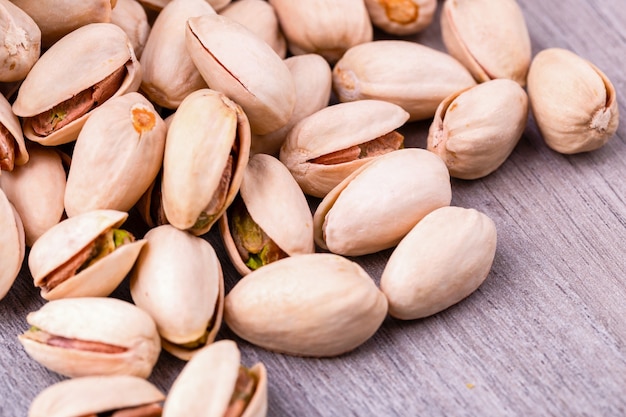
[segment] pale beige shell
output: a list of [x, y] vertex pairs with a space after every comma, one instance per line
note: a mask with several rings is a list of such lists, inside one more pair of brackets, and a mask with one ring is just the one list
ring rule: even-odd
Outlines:
[[615, 134], [619, 125], [619, 109], [615, 88], [606, 75], [592, 63], [565, 49], [551, 48], [542, 51], [534, 57], [528, 76], [528, 95], [535, 120], [547, 145], [557, 152], [568, 154], [591, 151], [600, 148]]
[[198, 17], [190, 18], [187, 23], [186, 34], [187, 49], [200, 73], [211, 89], [221, 91], [243, 108], [250, 122], [251, 131], [260, 135], [269, 133], [282, 127], [288, 122], [294, 109], [296, 96], [294, 82], [289, 70], [283, 61], [268, 44], [242, 25], [226, 17], [218, 15], [206, 15]]
[[378, 99], [397, 104], [409, 113], [411, 121], [432, 118], [439, 103], [449, 95], [464, 88], [477, 85], [472, 76], [463, 65], [449, 55], [429, 47], [413, 42], [398, 40], [386, 40], [366, 43], [350, 48], [333, 68], [333, 88], [341, 102], [368, 99]]
[[187, 51], [185, 41], [185, 34], [186, 22], [190, 17], [208, 14], [215, 14], [215, 12], [205, 0], [173, 0], [158, 14], [146, 43], [141, 60], [143, 75], [141, 90], [155, 103], [164, 107], [173, 109], [177, 108], [185, 97], [192, 92], [207, 87], [206, 83], [200, 74]]
[[[141, 81], [141, 67], [135, 56], [129, 40], [124, 31], [116, 25], [109, 23], [94, 23], [82, 27], [67, 35], [44, 53], [32, 68], [20, 88], [12, 109], [16, 115], [25, 118], [23, 126], [24, 134], [27, 138], [45, 145], [57, 145], [75, 140], [84, 123], [90, 115], [91, 111], [48, 136], [43, 137], [38, 135], [33, 131], [28, 119], [52, 108], [102, 80], [122, 66], [126, 66], [127, 75], [114, 97], [137, 90]], [[71, 62], [71, 65], [59, 65], [59, 62]]]
[[76, 141], [72, 157], [64, 199], [65, 209], [68, 217], [98, 209], [110, 209], [122, 211], [129, 211], [153, 182], [162, 165], [167, 130], [164, 122], [151, 103], [143, 96], [135, 91], [109, 100], [94, 110], [84, 125]]
[[41, 43], [41, 32], [38, 26], [28, 14], [8, 0], [0, 0], [0, 82], [9, 82], [18, 81], [24, 79], [40, 55]]
[[373, 25], [390, 34], [402, 36], [414, 34], [423, 30], [431, 24], [433, 20], [437, 6], [437, 0], [364, 0]]
[[63, 198], [66, 184], [66, 174], [59, 154], [56, 150], [39, 146], [30, 146], [30, 158], [27, 164], [17, 167], [11, 172], [4, 172], [0, 177], [0, 185], [20, 215], [24, 228], [26, 245], [30, 247], [42, 234], [53, 226], [60, 222], [64, 212]]
[[442, 38], [448, 52], [466, 66], [479, 83], [496, 78], [509, 78], [524, 86], [531, 59], [531, 47], [530, 38], [523, 14], [516, 0], [480, 0], [466, 1], [446, 0], [442, 6], [441, 21]]
[[89, 376], [62, 381], [50, 386], [39, 393], [30, 405], [28, 417], [61, 417], [94, 415], [108, 411], [134, 407], [154, 403], [159, 403], [165, 401], [165, 395], [151, 383], [142, 378], [128, 375], [112, 375], [108, 376]]
[[274, 7], [284, 34], [287, 40], [289, 50], [295, 55], [310, 53], [315, 53], [319, 54], [332, 63], [336, 62], [346, 50], [353, 46], [373, 39], [373, 28], [363, 0], [314, 0], [304, 1], [282, 0], [270, 0], [269, 3]]
[[409, 117], [408, 113], [395, 104], [378, 100], [359, 100], [354, 102], [342, 103], [327, 107], [301, 120], [289, 133], [280, 151], [280, 159], [290, 171], [305, 193], [317, 197], [323, 197], [355, 170], [372, 160], [372, 158], [363, 158], [348, 162], [331, 165], [317, 164], [308, 162], [315, 158], [378, 138], [401, 127]]
[[287, 135], [296, 123], [308, 116], [328, 106], [332, 88], [332, 76], [331, 69], [327, 61], [317, 54], [306, 54], [289, 57], [284, 61], [292, 75], [296, 91], [296, 99], [293, 113], [285, 126], [273, 132], [263, 135], [252, 135], [251, 154], [264, 153], [277, 156]]
[[163, 207], [168, 221], [174, 226], [183, 230], [192, 228], [201, 212], [206, 208], [218, 187], [229, 156], [234, 145], [238, 146], [238, 154], [233, 162], [234, 169], [225, 204], [213, 220], [200, 229], [194, 229], [193, 233], [199, 235], [206, 233], [233, 201], [239, 189], [249, 157], [250, 141], [249, 123], [241, 107], [221, 93], [206, 88], [190, 94], [185, 98], [176, 112], [167, 134], [163, 165], [162, 186]]
[[[62, 265], [106, 230], [119, 227], [129, 215], [125, 212], [111, 210], [94, 210], [64, 220], [48, 230], [36, 240], [31, 249], [28, 259], [28, 265], [34, 281], [35, 286], [39, 286], [44, 277]], [[137, 240], [132, 243], [125, 244], [48, 292], [42, 289], [41, 294], [43, 298], [50, 300], [67, 297], [78, 297], [107, 296], [114, 290], [130, 271], [137, 258], [145, 240]]]
[[[139, 2], [148, 8], [153, 10], [160, 11], [170, 3], [173, 1], [171, 0], [140, 0]], [[219, 11], [226, 7], [227, 5], [231, 3], [231, 0], [205, 0], [215, 11]]]
[[387, 315], [387, 301], [384, 295], [379, 291], [371, 277], [356, 263], [334, 254], [306, 254], [281, 259], [263, 267], [242, 278], [227, 295], [225, 301], [225, 321], [230, 329], [242, 338], [265, 349], [298, 356], [326, 357], [339, 355], [357, 348], [375, 333]]
[[140, 59], [151, 29], [148, 20], [147, 14], [145, 10], [137, 0], [117, 0], [117, 4], [113, 9], [111, 15], [111, 23], [115, 24], [123, 29], [127, 35], [133, 47], [134, 52], [137, 58]]
[[449, 205], [451, 201], [451, 187], [448, 169], [440, 158], [427, 150], [415, 148], [406, 148], [383, 155], [356, 170], [336, 187], [322, 200], [314, 214], [315, 241], [321, 247], [337, 254], [348, 256], [355, 256], [372, 253], [395, 246], [425, 215], [438, 208]]
[[0, 300], [6, 295], [19, 273], [25, 256], [24, 229], [18, 214], [0, 187], [0, 255], [2, 259], [2, 268], [0, 268]]
[[210, 243], [203, 239], [169, 225], [164, 225], [149, 230], [143, 238], [148, 242], [142, 251], [131, 274], [130, 290], [133, 301], [136, 305], [149, 313], [154, 320], [162, 340], [163, 348], [180, 359], [189, 360], [199, 349], [185, 349], [177, 345], [188, 343], [199, 339], [209, 330], [209, 334], [206, 344], [210, 344], [214, 339], [221, 325], [224, 300], [223, 277], [220, 263], [214, 250]]
[[[223, 417], [234, 390], [240, 366], [240, 353], [235, 342], [231, 340], [221, 340], [203, 348], [187, 363], [172, 385], [164, 405], [163, 417], [186, 417], [190, 416], [205, 417]], [[267, 373], [265, 367], [262, 363], [257, 363], [249, 370], [257, 377], [257, 387], [241, 417], [265, 417], [267, 412]]]
[[39, 310], [28, 314], [26, 320], [30, 325], [50, 334], [73, 340], [97, 342], [127, 348], [125, 352], [112, 354], [53, 346], [34, 341], [26, 336], [27, 332], [17, 337], [28, 354], [35, 360], [52, 371], [70, 377], [101, 375], [132, 375], [144, 378], [148, 377], [157, 361], [161, 349], [159, 336], [154, 322], [148, 314], [131, 303], [119, 299], [104, 297], [83, 297], [81, 298], [69, 298], [51, 301], [43, 305]]
[[440, 104], [430, 127], [427, 143], [427, 149], [439, 155], [446, 164], [452, 177], [464, 179], [474, 179], [483, 177], [491, 173], [504, 163], [520, 139], [526, 126], [528, 113], [528, 97], [523, 88], [516, 82], [508, 79], [494, 79], [451, 95]]
[[17, 166], [26, 164], [29, 159], [28, 149], [26, 147], [21, 125], [18, 119], [12, 110], [11, 105], [3, 95], [0, 95], [0, 124], [3, 125], [14, 138], [17, 146], [15, 149], [15, 157], [14, 161]]
[[457, 207], [444, 207], [435, 210], [426, 216], [410, 231], [393, 252], [383, 272], [380, 285], [389, 302], [389, 312], [393, 317], [409, 320], [425, 317], [439, 312], [464, 299], [477, 289], [486, 278], [491, 268], [496, 252], [497, 231], [494, 222], [486, 215], [476, 210]]
[[[302, 191], [286, 167], [274, 157], [264, 154], [257, 154], [251, 158], [246, 168], [240, 190], [242, 200], [251, 217], [268, 236], [285, 252], [290, 256], [314, 252], [313, 229], [312, 215], [306, 199]], [[220, 220], [220, 232], [228, 255], [238, 272], [243, 275], [252, 272], [242, 259], [235, 245], [228, 222], [228, 210]]]

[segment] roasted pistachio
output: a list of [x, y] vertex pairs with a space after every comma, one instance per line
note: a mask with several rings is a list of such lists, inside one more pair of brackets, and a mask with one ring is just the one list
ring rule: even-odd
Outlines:
[[40, 56], [41, 42], [41, 32], [38, 26], [28, 14], [8, 0], [0, 0], [0, 82], [11, 82], [23, 80], [34, 64]]
[[4, 297], [11, 287], [19, 272], [25, 255], [24, 231], [19, 215], [0, 187], [0, 255], [2, 259], [2, 268], [0, 268], [0, 300]]
[[403, 36], [418, 33], [430, 25], [434, 17], [437, 6], [437, 0], [364, 0], [373, 25], [388, 33]]

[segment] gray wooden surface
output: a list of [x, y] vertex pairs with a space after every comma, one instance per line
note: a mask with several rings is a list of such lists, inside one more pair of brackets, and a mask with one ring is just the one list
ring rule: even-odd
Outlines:
[[[263, 360], [269, 371], [269, 416], [548, 416], [626, 416], [626, 121], [615, 136], [602, 150], [567, 157], [547, 149], [531, 119], [522, 139], [507, 162], [493, 174], [479, 181], [453, 181], [453, 205], [477, 208], [492, 217], [498, 226], [498, 249], [492, 271], [482, 286], [471, 297], [441, 313], [423, 320], [405, 322], [388, 318], [375, 336], [355, 351], [334, 359], [301, 359], [264, 351], [238, 339], [246, 365]], [[626, 103], [626, 8], [623, 0], [573, 0], [551, 1], [520, 0], [532, 38], [533, 53], [554, 46], [569, 48], [602, 68], [617, 88], [619, 99]], [[9, 294], [0, 303], [0, 417], [25, 416], [30, 402], [39, 391], [62, 378], [30, 360], [15, 337], [27, 328], [25, 314], [43, 305], [25, 266]], [[184, 364], [164, 353], [150, 379], [166, 392]], [[355, 259], [378, 281], [390, 251]], [[409, 146], [424, 146], [428, 123], [417, 123], [403, 129], [409, 136]], [[438, 21], [414, 40], [442, 49]], [[223, 262], [228, 289], [233, 286], [237, 276], [233, 268]], [[225, 253], [214, 231], [207, 236], [223, 259]], [[112, 296], [129, 299], [128, 286], [125, 282]], [[234, 338], [233, 334], [223, 327], [218, 338]], [[144, 232], [135, 217], [137, 233]]]

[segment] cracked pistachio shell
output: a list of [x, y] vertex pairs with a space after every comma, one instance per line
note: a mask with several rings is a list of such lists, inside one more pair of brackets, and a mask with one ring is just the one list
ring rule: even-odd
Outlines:
[[[167, 134], [163, 164], [162, 185], [162, 203], [167, 220], [174, 226], [183, 230], [190, 229], [195, 235], [205, 234], [233, 201], [239, 189], [249, 157], [250, 141], [250, 133], [248, 119], [240, 106], [219, 92], [203, 88], [191, 94], [185, 98], [174, 115]], [[202, 212], [211, 203], [216, 192], [220, 190], [226, 167], [234, 147], [238, 152], [233, 156], [230, 180], [224, 201], [203, 225], [193, 228]]]
[[[85, 297], [81, 298], [69, 298], [51, 301], [45, 304], [38, 310], [28, 314], [26, 320], [33, 327], [17, 337], [26, 351], [33, 359], [54, 372], [70, 377], [76, 377], [102, 375], [132, 375], [144, 378], [149, 376], [158, 358], [161, 349], [159, 337], [155, 323], [148, 314], [131, 303], [119, 299], [103, 297]], [[60, 337], [70, 342], [90, 342], [116, 348], [123, 351], [111, 353], [80, 348], [71, 348], [39, 342], [31, 335], [42, 332]]]
[[151, 383], [142, 378], [128, 375], [113, 375], [109, 376], [89, 376], [65, 380], [52, 385], [40, 392], [30, 405], [28, 417], [69, 417], [102, 415], [115, 410], [121, 410], [151, 404], [159, 404], [165, 400], [165, 395]]
[[600, 148], [616, 133], [619, 123], [619, 110], [615, 88], [606, 75], [593, 64], [568, 50], [556, 48], [550, 48], [542, 51], [534, 57], [528, 76], [528, 94], [534, 118], [547, 145], [557, 152], [568, 154], [591, 151]]
[[450, 307], [468, 296], [479, 287], [488, 275], [495, 256], [497, 235], [496, 226], [488, 216], [476, 210], [457, 207], [444, 207], [435, 210], [423, 218], [405, 237], [398, 245], [390, 257], [381, 277], [381, 289], [389, 300], [389, 315], [401, 319], [410, 320], [429, 316]]
[[[103, 233], [112, 228], [118, 228], [128, 217], [127, 213], [114, 210], [94, 210], [64, 220], [51, 228], [37, 239], [31, 249], [28, 259], [28, 265], [36, 287], [41, 286], [48, 275], [66, 263]], [[49, 291], [42, 288], [41, 293], [42, 297], [48, 300], [69, 297], [80, 297], [107, 296], [118, 286], [132, 268], [146, 240], [138, 240], [120, 246], [112, 252]]]
[[131, 209], [154, 180], [162, 165], [166, 134], [166, 125], [150, 102], [136, 91], [109, 100], [94, 111], [81, 130], [74, 147], [64, 198], [65, 209], [69, 217], [97, 209], [108, 209], [127, 211]]
[[437, 0], [364, 0], [373, 25], [390, 34], [401, 36], [414, 34], [420, 32], [431, 24], [437, 7]]
[[477, 85], [472, 76], [462, 64], [449, 55], [429, 47], [413, 42], [398, 40], [382, 40], [362, 44], [349, 49], [333, 68], [333, 88], [341, 102], [345, 102], [366, 99], [375, 99], [387, 101], [399, 105], [410, 114], [410, 121], [432, 118], [440, 102], [449, 95], [464, 88]]
[[207, 87], [206, 83], [186, 50], [185, 35], [186, 22], [190, 17], [216, 13], [205, 0], [174, 0], [165, 6], [158, 15], [148, 38], [141, 60], [143, 75], [141, 89], [152, 101], [161, 106], [172, 109], [177, 108], [185, 97], [192, 92]]
[[[258, 154], [251, 158], [246, 168], [240, 190], [240, 195], [247, 210], [254, 221], [280, 249], [290, 256], [314, 252], [313, 230], [312, 215], [306, 199], [302, 191], [286, 167], [278, 160], [270, 155]], [[220, 231], [228, 256], [239, 273], [245, 275], [253, 271], [245, 263], [238, 251], [231, 234], [227, 212], [220, 220]]]
[[[220, 417], [224, 416], [234, 391], [240, 368], [241, 355], [235, 342], [231, 340], [221, 340], [201, 349], [185, 366], [172, 385], [164, 405], [163, 417]], [[261, 363], [257, 363], [249, 370], [257, 379], [257, 386], [250, 400], [241, 417], [265, 417], [267, 412], [267, 374], [265, 366]]]
[[8, 0], [0, 0], [0, 46], [0, 82], [10, 82], [23, 80], [34, 64], [40, 56], [41, 42], [41, 32], [38, 26], [28, 14]]
[[321, 164], [309, 162], [315, 158], [370, 141], [393, 131], [403, 125], [409, 117], [408, 113], [397, 105], [379, 100], [361, 100], [353, 102], [343, 103], [326, 107], [298, 122], [289, 133], [280, 151], [280, 159], [290, 171], [305, 193], [317, 197], [323, 197], [355, 170], [372, 160], [372, 158], [363, 158], [337, 164]]
[[0, 300], [5, 296], [13, 284], [21, 268], [25, 254], [25, 249], [24, 232], [22, 223], [18, 213], [0, 187], [0, 256], [2, 260], [2, 268], [0, 268]]
[[64, 211], [63, 197], [65, 192], [66, 180], [66, 174], [59, 154], [56, 150], [39, 146], [30, 146], [30, 158], [27, 164], [17, 167], [11, 172], [5, 172], [0, 177], [0, 185], [20, 215], [24, 228], [26, 245], [30, 247], [46, 231], [61, 221]]
[[[180, 359], [188, 360], [203, 346], [213, 341], [221, 325], [224, 300], [223, 278], [220, 264], [216, 254], [210, 243], [203, 239], [169, 225], [164, 225], [149, 230], [144, 238], [147, 242], [138, 259], [131, 275], [130, 288], [132, 298], [135, 305], [148, 312], [155, 322], [162, 341], [163, 348]], [[179, 345], [195, 342], [206, 335], [208, 339], [197, 348], [185, 348]]]
[[438, 208], [449, 205], [451, 201], [451, 185], [447, 167], [439, 157], [425, 149], [407, 148], [386, 154], [359, 168], [333, 189], [320, 203], [314, 215], [315, 242], [321, 247], [337, 254], [348, 256], [355, 256], [372, 253], [395, 246], [425, 215]]
[[[12, 148], [14, 149], [12, 155], [0, 155], [0, 165], [7, 165], [12, 168], [7, 170], [8, 171], [12, 170], [17, 165], [23, 165], [27, 163], [29, 159], [29, 155], [22, 132], [22, 128], [18, 119], [12, 110], [11, 105], [5, 97], [0, 94], [0, 133], [6, 137], [6, 141], [12, 140]], [[0, 144], [4, 140], [0, 137]], [[2, 146], [0, 146], [0, 151], [2, 151]]]
[[[70, 142], [76, 139], [81, 128], [91, 113], [90, 111], [54, 132], [46, 136], [40, 136], [33, 130], [30, 118], [47, 111], [71, 98], [101, 81], [122, 67], [126, 67], [126, 74], [121, 85], [113, 97], [137, 90], [141, 81], [141, 67], [135, 56], [128, 37], [122, 29], [112, 23], [93, 23], [75, 30], [61, 39], [45, 52], [35, 64], [22, 84], [12, 108], [16, 115], [25, 119], [23, 124], [24, 136], [31, 140], [46, 145], [57, 145]], [[64, 62], [69, 65], [59, 65]]]
[[206, 15], [191, 18], [187, 21], [186, 40], [187, 49], [200, 73], [211, 89], [220, 91], [237, 103], [243, 108], [250, 122], [251, 131], [259, 135], [267, 134], [284, 126], [291, 116], [295, 105], [296, 95], [294, 81], [288, 68], [283, 61], [268, 44], [244, 26], [226, 17], [218, 15]]
[[445, 0], [441, 15], [441, 27], [444, 44], [449, 53], [467, 67], [477, 81], [482, 82], [496, 78], [507, 78], [518, 82], [521, 86], [525, 86], [527, 74], [531, 59], [531, 44], [523, 13], [515, 0], [477, 0], [469, 1]]
[[508, 79], [494, 79], [456, 93], [445, 99], [438, 108], [430, 128], [427, 143], [427, 149], [440, 156], [446, 164], [452, 177], [464, 179], [474, 179], [486, 176], [497, 169], [508, 158], [524, 132], [528, 114], [528, 97], [523, 88], [517, 83]]
[[129, 38], [136, 56], [139, 60], [141, 56], [151, 29], [148, 20], [147, 14], [145, 10], [137, 0], [117, 0], [117, 3], [111, 14], [111, 23], [115, 24], [123, 29]]
[[298, 356], [325, 357], [336, 356], [355, 349], [371, 337], [377, 330], [387, 314], [387, 300], [369, 275], [358, 264], [337, 255], [320, 253], [294, 256], [282, 259], [257, 270], [242, 278], [225, 298], [225, 321], [230, 329], [240, 337], [265, 349]]

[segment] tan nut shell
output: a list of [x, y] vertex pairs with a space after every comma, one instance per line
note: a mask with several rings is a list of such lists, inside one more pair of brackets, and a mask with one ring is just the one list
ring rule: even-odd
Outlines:
[[18, 119], [12, 110], [11, 105], [5, 97], [0, 94], [0, 124], [4, 126], [13, 137], [16, 143], [15, 153], [15, 157], [14, 161], [17, 166], [26, 164], [29, 159], [29, 154], [26, 147], [21, 125]]
[[551, 48], [538, 53], [532, 62], [528, 77], [528, 93], [535, 120], [547, 145], [555, 151], [567, 154], [591, 151], [600, 148], [616, 133], [619, 123], [619, 109], [615, 88], [606, 75], [592, 63], [565, 49]]
[[18, 81], [24, 79], [40, 55], [41, 43], [41, 32], [39, 28], [32, 18], [21, 9], [8, 0], [0, 0], [0, 82], [9, 82]]
[[[210, 243], [203, 239], [169, 225], [164, 225], [149, 230], [143, 238], [148, 242], [142, 251], [131, 274], [130, 289], [133, 302], [139, 307], [148, 312], [155, 321], [162, 340], [163, 348], [180, 359], [188, 360], [199, 350], [185, 349], [175, 345], [192, 342], [202, 337], [208, 329], [209, 335], [206, 344], [210, 344], [214, 339], [221, 325], [224, 300], [223, 278], [220, 263], [214, 250]], [[206, 327], [211, 322], [212, 328]]]
[[186, 45], [193, 61], [210, 88], [222, 92], [242, 107], [250, 121], [251, 131], [260, 135], [269, 133], [282, 127], [287, 123], [294, 109], [296, 96], [294, 82], [289, 70], [283, 61], [268, 44], [242, 25], [226, 17], [218, 15], [206, 15], [198, 17], [190, 18], [187, 23], [186, 34]]
[[109, 376], [89, 376], [65, 380], [52, 385], [40, 392], [30, 405], [28, 417], [60, 417], [94, 415], [108, 411], [135, 407], [148, 404], [161, 402], [165, 400], [165, 395], [151, 383], [142, 378], [128, 375], [113, 375]]
[[[257, 154], [251, 158], [246, 168], [240, 190], [241, 197], [251, 217], [268, 236], [285, 252], [290, 256], [314, 252], [313, 229], [313, 221], [311, 212], [304, 194], [286, 167], [274, 157], [264, 154]], [[244, 264], [231, 235], [227, 211], [220, 220], [220, 231], [228, 255], [238, 272], [243, 275], [253, 272]]]
[[531, 49], [530, 38], [523, 14], [516, 0], [480, 0], [466, 1], [446, 0], [443, 5], [441, 16], [441, 28], [444, 43], [448, 52], [466, 66], [476, 79], [481, 82], [496, 78], [509, 78], [524, 86], [531, 59]]
[[321, 247], [339, 255], [354, 256], [372, 253], [395, 246], [425, 215], [438, 208], [449, 205], [451, 201], [451, 190], [450, 179], [447, 168], [440, 158], [427, 150], [414, 148], [406, 148], [383, 155], [356, 170], [329, 193], [319, 205], [314, 215], [315, 242]]
[[403, 125], [409, 117], [408, 113], [397, 105], [379, 100], [360, 100], [354, 102], [342, 103], [324, 108], [300, 121], [289, 133], [280, 151], [280, 159], [290, 171], [305, 193], [317, 197], [323, 197], [355, 170], [372, 160], [372, 158], [364, 158], [345, 163], [330, 165], [314, 164], [307, 161], [317, 157], [369, 141], [393, 131]]
[[128, 36], [131, 43], [137, 59], [140, 59], [151, 29], [148, 20], [147, 14], [145, 10], [137, 0], [117, 0], [116, 6], [113, 9], [111, 15], [111, 23], [115, 24], [123, 29]]
[[430, 128], [427, 143], [427, 148], [441, 157], [446, 164], [452, 177], [467, 179], [474, 179], [486, 176], [497, 169], [509, 156], [521, 137], [526, 126], [528, 113], [528, 97], [523, 88], [517, 83], [508, 79], [495, 79], [456, 93], [445, 99], [438, 108]]
[[98, 209], [110, 209], [128, 212], [152, 183], [162, 165], [166, 134], [166, 125], [150, 102], [136, 91], [109, 100], [93, 111], [91, 116], [85, 123], [76, 141], [66, 185], [64, 202], [68, 217]]
[[437, 0], [364, 0], [373, 25], [390, 34], [402, 36], [418, 33], [423, 30], [431, 24], [434, 17], [437, 6]]
[[[93, 23], [75, 30], [56, 43], [41, 56], [27, 76], [20, 88], [12, 109], [17, 116], [28, 118], [39, 114], [72, 97], [78, 93], [92, 86], [125, 65], [128, 73], [121, 86], [113, 97], [137, 90], [141, 80], [141, 69], [128, 38], [122, 29], [112, 23]], [[92, 112], [90, 111], [52, 134], [42, 137], [34, 133], [27, 118], [23, 126], [24, 134], [27, 138], [45, 145], [57, 145], [75, 140], [84, 123]], [[59, 65], [64, 62], [69, 62], [69, 65]]]
[[395, 317], [406, 320], [421, 318], [440, 312], [470, 295], [486, 279], [495, 256], [497, 235], [496, 226], [488, 216], [474, 209], [467, 209], [459, 207], [445, 207], [435, 210], [423, 218], [399, 244], [390, 257], [381, 277], [381, 289], [385, 294], [389, 302], [389, 314]]
[[[203, 348], [188, 362], [174, 382], [168, 394], [163, 411], [163, 417], [223, 417], [234, 390], [240, 366], [240, 353], [235, 342], [228, 340], [221, 340]], [[267, 412], [267, 375], [265, 367], [262, 363], [257, 363], [250, 370], [257, 378], [257, 387], [251, 399], [241, 417], [265, 417]]]
[[[111, 228], [119, 227], [128, 217], [128, 213], [112, 210], [94, 210], [66, 219], [49, 229], [33, 244], [28, 259], [28, 265], [34, 281], [35, 286], [39, 286], [45, 276], [67, 261], [102, 233]], [[137, 258], [145, 240], [138, 240], [132, 243], [125, 244], [48, 292], [42, 289], [41, 293], [42, 297], [48, 300], [67, 297], [78, 297], [107, 296], [117, 287], [131, 269]]]
[[2, 259], [2, 266], [0, 269], [0, 300], [6, 295], [19, 273], [25, 256], [24, 230], [19, 215], [0, 187], [0, 255]]
[[409, 113], [411, 121], [429, 118], [433, 116], [439, 103], [450, 94], [476, 84], [472, 76], [463, 65], [449, 55], [429, 47], [413, 42], [397, 40], [375, 41], [355, 46], [346, 52], [333, 69], [333, 88], [342, 102], [366, 99], [377, 99], [397, 104]]

